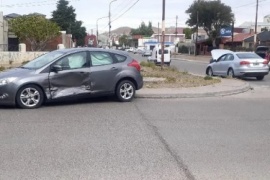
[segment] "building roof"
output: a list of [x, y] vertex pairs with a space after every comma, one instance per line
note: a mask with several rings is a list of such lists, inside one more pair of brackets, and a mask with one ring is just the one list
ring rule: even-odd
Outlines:
[[[253, 33], [238, 33], [240, 34], [235, 34], [233, 40], [233, 42], [242, 42], [246, 39], [253, 36], [255, 34]], [[232, 37], [228, 38], [227, 37], [224, 41], [224, 43], [231, 42], [232, 42]]]
[[[260, 33], [257, 35], [258, 40], [263, 42], [268, 41], [270, 41], [270, 31], [264, 31]], [[254, 35], [250, 37], [245, 39], [244, 41], [247, 42], [254, 42]]]
[[[253, 26], [255, 26], [255, 22], [245, 22], [238, 27], [240, 27], [249, 28]], [[270, 23], [264, 22], [257, 22], [257, 26], [270, 26]]]

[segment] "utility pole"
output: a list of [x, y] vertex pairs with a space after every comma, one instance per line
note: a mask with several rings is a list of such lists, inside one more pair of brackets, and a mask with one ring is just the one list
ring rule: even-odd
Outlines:
[[176, 16], [176, 25], [175, 36], [175, 40], [176, 44], [175, 45], [175, 54], [178, 52], [176, 51], [177, 49], [178, 42], [176, 42], [177, 40], [178, 31], [177, 27], [178, 29], [177, 24], [178, 26], [178, 16]]
[[161, 64], [161, 68], [163, 71], [164, 61], [164, 54], [165, 38], [165, 0], [163, 0], [162, 11], [162, 49]]
[[235, 21], [233, 17], [232, 26], [232, 33], [231, 31], [232, 35], [231, 33], [232, 39], [232, 50], [234, 50], [234, 21]]
[[112, 0], [109, 5], [109, 49], [111, 45], [111, 3], [115, 2], [116, 1], [118, 0]]
[[160, 38], [159, 27], [159, 21], [158, 23], [158, 44], [160, 42]]
[[194, 54], [196, 57], [197, 53], [197, 49], [198, 35], [198, 29], [199, 17], [199, 13], [197, 10], [197, 16], [196, 29], [196, 35], [195, 46], [195, 50]]
[[260, 1], [256, 0], [256, 8], [255, 23], [255, 27], [254, 42], [254, 52], [256, 50], [257, 42], [257, 26], [258, 12], [258, 6], [259, 2]]
[[98, 38], [99, 34], [98, 29], [98, 21], [102, 19], [109, 17], [107, 15], [106, 17], [102, 17], [97, 19], [96, 24], [96, 37], [97, 47], [99, 45], [99, 41]]

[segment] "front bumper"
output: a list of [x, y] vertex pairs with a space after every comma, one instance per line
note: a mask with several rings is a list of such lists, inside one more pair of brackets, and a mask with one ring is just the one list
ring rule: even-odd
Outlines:
[[15, 105], [15, 102], [16, 92], [12, 86], [14, 85], [11, 84], [6, 84], [8, 85], [0, 86], [0, 105], [11, 105], [11, 106]]

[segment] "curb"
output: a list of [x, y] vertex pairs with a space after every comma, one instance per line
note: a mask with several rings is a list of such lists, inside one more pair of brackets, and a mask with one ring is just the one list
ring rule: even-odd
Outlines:
[[158, 99], [164, 99], [181, 98], [197, 98], [214, 97], [220, 97], [233, 95], [243, 93], [248, 91], [252, 89], [250, 85], [247, 83], [245, 83], [245, 84], [243, 87], [231, 90], [214, 92], [202, 93], [186, 93], [168, 94], [137, 94], [136, 93], [135, 98], [141, 98]]
[[172, 60], [181, 61], [195, 62], [205, 64], [209, 64], [209, 62], [202, 61], [196, 60], [185, 59], [179, 58], [171, 58]]

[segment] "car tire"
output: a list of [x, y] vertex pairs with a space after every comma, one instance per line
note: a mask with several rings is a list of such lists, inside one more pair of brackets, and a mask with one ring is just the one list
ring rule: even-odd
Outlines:
[[207, 75], [209, 76], [213, 76], [213, 71], [211, 67], [210, 66], [207, 70]]
[[128, 102], [132, 101], [133, 97], [134, 99], [135, 93], [135, 87], [134, 83], [133, 83], [129, 80], [124, 80], [119, 83], [118, 84], [116, 88], [116, 93], [115, 91], [117, 99], [121, 102]]
[[259, 80], [263, 80], [264, 78], [264, 76], [257, 76], [256, 79]]
[[43, 92], [40, 87], [39, 87], [35, 85], [26, 85], [22, 87], [18, 90], [16, 97], [16, 102], [18, 107], [25, 109], [30, 109], [39, 108], [42, 104], [44, 100], [44, 96]]
[[234, 78], [235, 77], [234, 72], [235, 71], [231, 68], [229, 68], [227, 74], [228, 77], [230, 78]]

